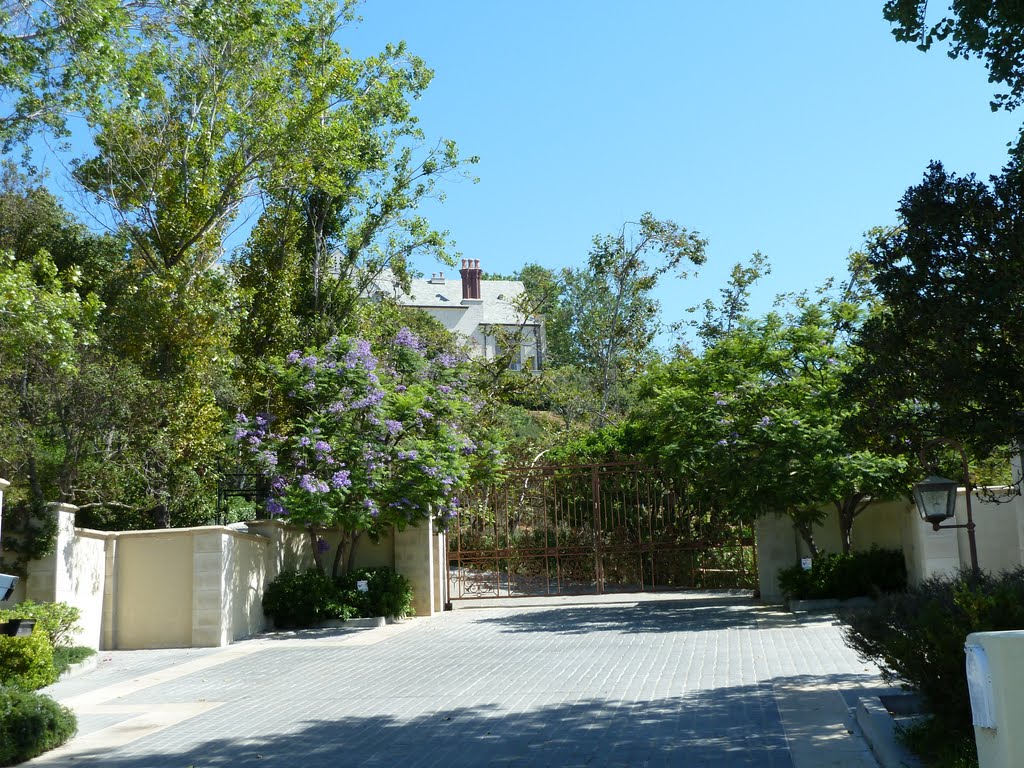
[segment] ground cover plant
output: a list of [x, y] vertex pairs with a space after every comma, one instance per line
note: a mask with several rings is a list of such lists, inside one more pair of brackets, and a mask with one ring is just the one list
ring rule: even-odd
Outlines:
[[966, 676], [964, 646], [967, 635], [974, 632], [1024, 629], [1024, 567], [997, 575], [981, 574], [975, 578], [967, 570], [954, 576], [933, 577], [905, 593], [886, 595], [869, 608], [848, 613], [844, 617], [848, 625], [844, 631], [845, 640], [865, 658], [877, 662], [886, 681], [904, 684], [921, 695], [925, 709], [933, 718], [930, 732], [947, 735], [944, 753], [953, 755], [963, 751], [956, 744], [973, 738], [972, 717]]
[[876, 596], [887, 593], [905, 591], [907, 584], [906, 566], [902, 552], [897, 550], [886, 550], [874, 547], [866, 551], [847, 553], [824, 553], [813, 559], [811, 568], [806, 570], [800, 565], [780, 570], [778, 577], [780, 587], [788, 600], [820, 599], [846, 599], [863, 596]]

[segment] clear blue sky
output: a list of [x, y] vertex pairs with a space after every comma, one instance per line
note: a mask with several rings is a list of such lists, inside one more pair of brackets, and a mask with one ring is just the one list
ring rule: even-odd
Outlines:
[[[698, 231], [709, 239], [708, 262], [696, 279], [666, 282], [658, 291], [666, 324], [686, 317], [685, 309], [717, 295], [732, 265], [759, 249], [770, 259], [774, 273], [755, 291], [753, 311], [767, 311], [776, 293], [811, 290], [830, 276], [842, 276], [848, 251], [859, 248], [869, 227], [895, 223], [895, 208], [906, 188], [920, 181], [930, 159], [942, 160], [950, 170], [985, 177], [1000, 170], [1023, 115], [990, 112], [991, 87], [980, 62], [952, 61], [939, 49], [925, 54], [895, 40], [881, 14], [882, 0], [792, 0], [717, 2], [690, 0], [636, 0], [630, 4], [608, 0], [364, 0], [361, 23], [345, 30], [341, 42], [360, 57], [381, 51], [386, 43], [403, 40], [435, 70], [434, 82], [415, 107], [428, 138], [455, 138], [464, 154], [480, 156], [478, 185], [463, 181], [446, 185], [447, 202], [424, 208], [436, 227], [449, 231], [463, 257], [478, 258], [486, 271], [508, 273], [531, 261], [556, 267], [584, 265], [592, 236], [615, 232], [647, 211]], [[67, 191], [58, 162], [36, 156], [55, 173], [54, 189]], [[442, 268], [440, 264], [423, 262], [416, 265], [425, 274]]]
[[[667, 284], [659, 293], [667, 322], [681, 318], [685, 308], [716, 294], [732, 265], [757, 249], [769, 256], [774, 272], [755, 295], [755, 310], [767, 310], [775, 293], [813, 288], [827, 277], [844, 273], [847, 252], [860, 246], [866, 229], [895, 222], [895, 207], [907, 187], [920, 181], [930, 159], [942, 160], [950, 170], [988, 175], [999, 171], [1022, 116], [990, 112], [991, 87], [980, 62], [951, 61], [942, 50], [925, 53], [895, 41], [881, 14], [882, 0], [714, 3], [676, 0], [605, 1], [368, 0], [361, 7], [362, 23], [348, 32], [343, 42], [360, 55], [402, 39], [435, 70], [435, 80], [416, 108], [427, 136], [454, 138], [466, 154], [480, 155], [479, 182], [448, 185], [445, 205], [427, 211], [436, 225], [449, 230], [463, 256], [477, 258], [487, 271], [510, 272], [532, 260], [553, 267], [583, 264], [593, 234], [614, 232], [647, 210], [700, 232], [710, 240], [709, 262], [696, 280]], [[418, 268], [431, 273], [438, 264], [422, 263]]]

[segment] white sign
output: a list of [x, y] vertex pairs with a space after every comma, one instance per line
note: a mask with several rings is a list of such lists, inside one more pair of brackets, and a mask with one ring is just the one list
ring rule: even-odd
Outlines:
[[987, 656], [982, 646], [978, 645], [966, 645], [966, 668], [970, 699], [973, 716], [973, 724], [982, 728], [997, 729], [991, 672]]
[[361, 592], [368, 592], [368, 580], [357, 580], [357, 590]]
[[801, 558], [801, 566], [803, 570], [807, 571], [811, 570], [812, 566], [812, 558], [808, 557], [803, 557], [805, 558]]

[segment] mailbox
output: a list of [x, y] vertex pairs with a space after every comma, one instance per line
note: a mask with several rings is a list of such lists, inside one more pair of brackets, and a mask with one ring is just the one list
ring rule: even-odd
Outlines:
[[14, 588], [18, 581], [18, 577], [13, 575], [0, 574], [0, 601], [9, 600], [13, 592]]

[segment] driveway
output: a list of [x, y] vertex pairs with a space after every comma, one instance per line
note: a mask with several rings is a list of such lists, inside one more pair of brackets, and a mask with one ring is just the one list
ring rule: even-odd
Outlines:
[[832, 616], [801, 618], [758, 606], [748, 595], [723, 593], [662, 593], [459, 605], [454, 612], [375, 629], [325, 630], [270, 634], [225, 648], [101, 653], [97, 670], [54, 686], [46, 691], [79, 712], [80, 734], [68, 745], [30, 764], [143, 768], [400, 766], [404, 768], [491, 766], [753, 766], [806, 768], [874, 766], [848, 711], [858, 691], [882, 688], [875, 666], [860, 662], [842, 641]]

